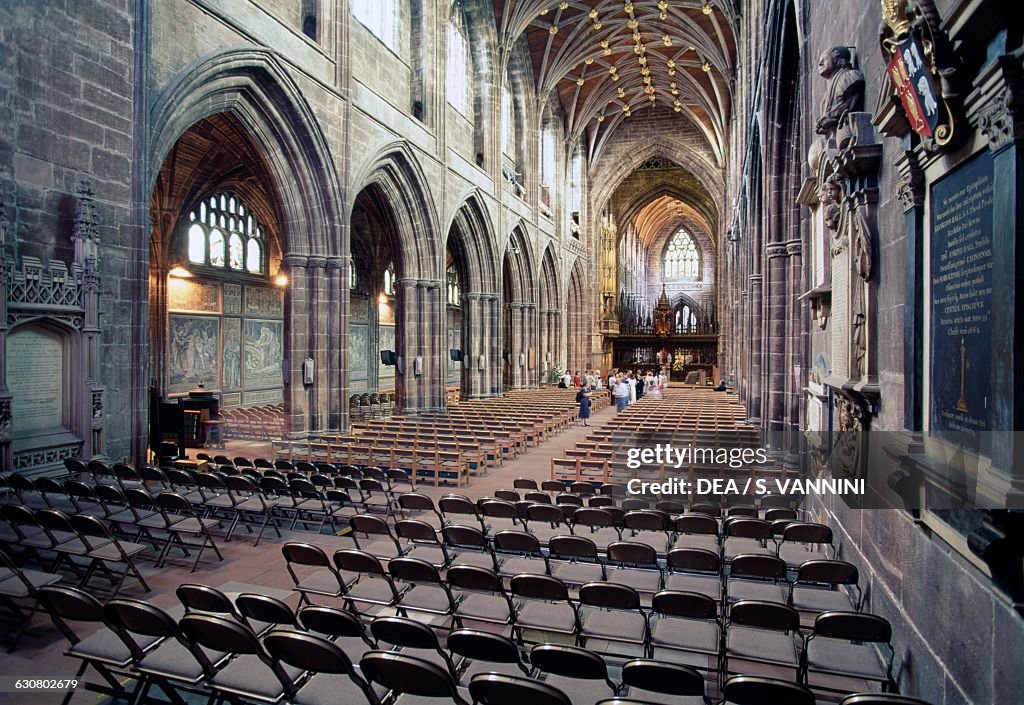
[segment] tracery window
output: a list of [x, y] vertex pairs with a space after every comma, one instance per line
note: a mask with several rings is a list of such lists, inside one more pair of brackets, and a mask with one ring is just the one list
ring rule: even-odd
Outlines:
[[352, 0], [352, 15], [372, 33], [386, 45], [392, 49], [398, 49], [398, 0]]
[[389, 263], [384, 273], [384, 293], [389, 296], [393, 296], [395, 293], [395, 289], [396, 281], [394, 263]]
[[675, 279], [682, 278], [695, 279], [699, 277], [700, 254], [691, 235], [681, 228], [672, 238], [666, 248], [664, 258], [664, 279]]
[[464, 115], [468, 115], [470, 111], [470, 97], [469, 93], [470, 75], [469, 41], [465, 17], [461, 2], [455, 1], [452, 6], [448, 24], [447, 63], [446, 76], [447, 98], [449, 103]]
[[266, 253], [264, 229], [245, 204], [232, 193], [219, 193], [203, 199], [189, 215], [187, 250], [190, 263], [254, 274], [264, 274]]

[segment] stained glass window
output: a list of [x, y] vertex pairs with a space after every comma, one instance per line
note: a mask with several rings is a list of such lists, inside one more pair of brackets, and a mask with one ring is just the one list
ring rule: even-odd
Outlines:
[[264, 274], [266, 254], [262, 227], [245, 206], [234, 194], [225, 193], [214, 195], [202, 201], [189, 215], [190, 226], [188, 230], [187, 247], [189, 262], [254, 274]]
[[700, 259], [699, 252], [693, 239], [685, 230], [681, 229], [673, 236], [666, 248], [664, 259], [664, 278], [669, 279], [677, 279], [682, 278], [695, 279], [699, 277], [699, 267]]

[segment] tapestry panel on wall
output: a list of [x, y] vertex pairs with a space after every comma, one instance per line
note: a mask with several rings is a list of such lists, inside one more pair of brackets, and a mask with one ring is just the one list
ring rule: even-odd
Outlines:
[[201, 382], [210, 388], [217, 387], [219, 380], [218, 362], [220, 326], [220, 318], [171, 314], [169, 318], [168, 333], [169, 337], [168, 360], [168, 392], [184, 392], [196, 387]]
[[349, 332], [349, 366], [351, 379], [365, 379], [368, 374], [368, 329], [366, 325], [350, 325]]
[[283, 355], [283, 321], [246, 319], [244, 323], [244, 385], [248, 389], [281, 385], [281, 362]]

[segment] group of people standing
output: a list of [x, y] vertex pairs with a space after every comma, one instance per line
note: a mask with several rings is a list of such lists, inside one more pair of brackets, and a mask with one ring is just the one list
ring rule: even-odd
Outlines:
[[624, 371], [614, 370], [609, 374], [608, 383], [611, 399], [620, 413], [627, 407], [646, 395], [661, 399], [666, 380], [663, 375], [652, 370], [647, 372], [645, 376], [643, 371], [636, 372], [632, 370]]
[[[653, 370], [646, 371], [620, 371], [614, 368], [608, 376], [607, 385], [612, 401], [620, 412], [646, 395], [660, 400], [667, 381], [666, 376]], [[562, 388], [578, 388], [576, 399], [580, 406], [578, 415], [582, 426], [588, 426], [591, 409], [591, 395], [595, 389], [603, 388], [603, 379], [598, 369], [570, 374], [567, 370], [559, 380], [558, 386]]]

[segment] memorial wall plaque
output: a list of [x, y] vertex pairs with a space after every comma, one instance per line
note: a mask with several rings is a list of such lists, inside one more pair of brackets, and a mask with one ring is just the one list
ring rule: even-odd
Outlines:
[[64, 398], [63, 391], [65, 380], [63, 340], [59, 334], [37, 327], [16, 329], [7, 337], [7, 353], [6, 370], [8, 387], [13, 397], [13, 435], [16, 440], [37, 435], [41, 432], [64, 428]]
[[991, 154], [987, 149], [934, 184], [931, 190], [931, 241], [930, 258], [931, 278], [930, 363], [930, 429], [932, 434], [973, 449], [979, 448], [979, 433], [991, 430], [992, 271], [993, 165]]

